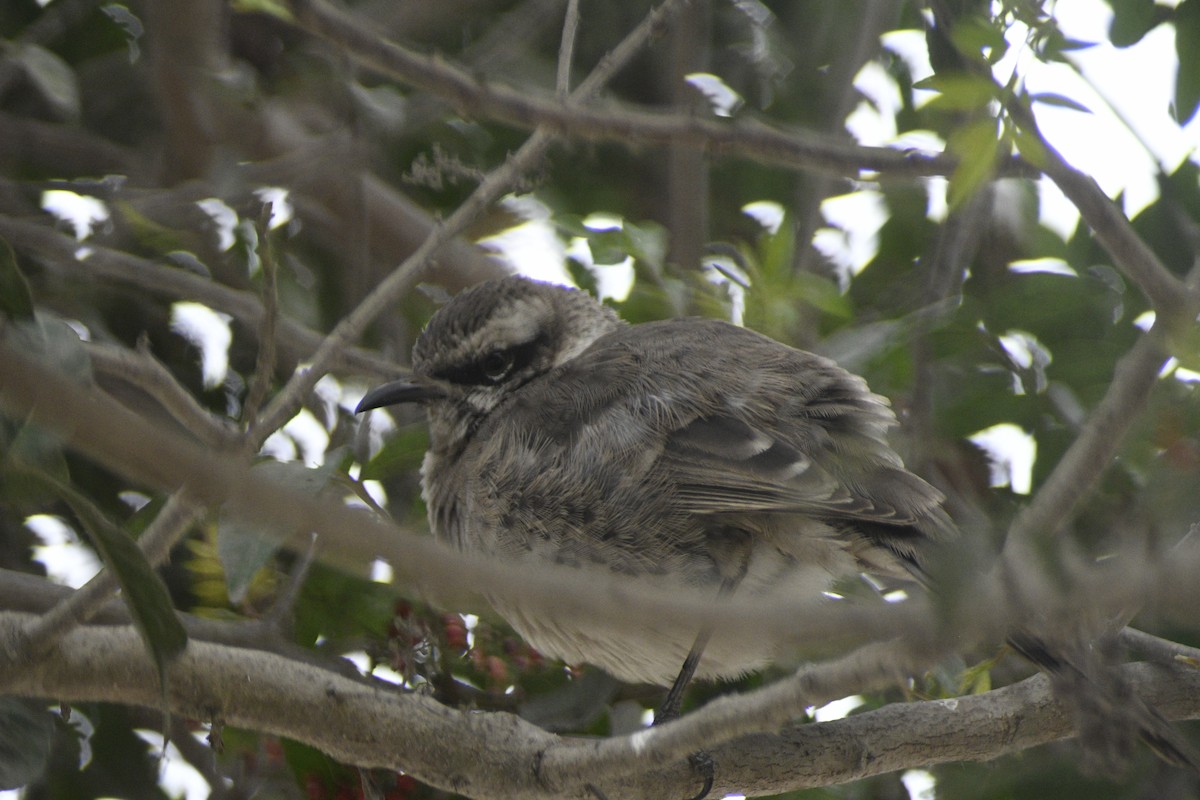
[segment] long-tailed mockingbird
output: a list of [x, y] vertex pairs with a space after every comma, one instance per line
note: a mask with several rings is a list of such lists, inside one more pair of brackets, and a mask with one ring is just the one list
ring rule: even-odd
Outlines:
[[[923, 546], [951, 532], [938, 491], [908, 471], [884, 438], [896, 419], [885, 400], [869, 391], [864, 381], [825, 359], [718, 320], [688, 319], [629, 325], [584, 292], [514, 277], [485, 283], [460, 294], [434, 315], [413, 350], [413, 377], [376, 388], [363, 398], [358, 411], [404, 402], [424, 402], [430, 419], [430, 446], [422, 468], [424, 494], [434, 535], [464, 550], [507, 559], [605, 568], [619, 574], [651, 577], [657, 584], [787, 597], [815, 596], [835, 578], [866, 572], [905, 576], [921, 567]], [[500, 613], [538, 650], [571, 663], [589, 662], [624, 680], [670, 685], [689, 654], [699, 678], [732, 677], [761, 666], [775, 655], [765, 637], [700, 636], [643, 617], [583, 625], [543, 607], [533, 612], [496, 600]]]
[[[434, 315], [414, 348], [412, 377], [376, 388], [362, 399], [358, 411], [413, 401], [427, 406], [431, 442], [422, 467], [423, 490], [435, 536], [461, 549], [508, 560], [597, 568], [692, 590], [794, 598], [816, 595], [835, 579], [864, 572], [904, 578], [920, 577], [932, 544], [954, 535], [937, 490], [905, 468], [884, 437], [896, 420], [885, 399], [870, 392], [865, 382], [828, 360], [718, 320], [686, 319], [630, 325], [584, 292], [514, 277], [483, 283], [458, 295]], [[499, 612], [534, 648], [570, 663], [591, 662], [621, 679], [672, 686], [663, 710], [673, 716], [691, 674], [706, 678], [734, 677], [761, 666], [776, 655], [767, 636], [679, 629], [643, 614], [605, 622], [492, 598]], [[1169, 762], [1197, 767], [1189, 748], [1154, 710], [1127, 695], [1123, 703], [1132, 728]], [[1060, 682], [1096, 687], [1075, 662], [1024, 632], [1009, 642]]]

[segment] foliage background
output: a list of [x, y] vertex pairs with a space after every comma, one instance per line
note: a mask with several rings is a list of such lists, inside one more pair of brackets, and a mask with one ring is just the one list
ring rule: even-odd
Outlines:
[[[591, 288], [632, 267], [632, 291], [614, 304], [633, 322], [684, 314], [733, 315], [779, 340], [834, 356], [891, 399], [903, 424], [895, 439], [910, 466], [946, 490], [953, 512], [996, 549], [1027, 498], [992, 480], [985, 454], [968, 437], [1005, 422], [1037, 441], [1031, 482], [1036, 493], [1109, 389], [1119, 359], [1144, 336], [1134, 321], [1156, 306], [1083, 223], [1065, 238], [1045, 223], [1035, 166], [1050, 169], [1027, 109], [1078, 105], [1071, 97], [1032, 98], [1017, 73], [990, 71], [1008, 51], [1067, 67], [1080, 47], [1057, 30], [1053, 3], [695, 0], [616, 76], [599, 105], [629, 136], [598, 135], [560, 121], [565, 134], [437, 255], [408, 273], [406, 290], [372, 323], [356, 349], [280, 420], [271, 401], [330, 332], [520, 149], [531, 127], [425, 82], [363, 66], [300, 4], [193, 2], [14, 1], [0, 5], [0, 236], [4, 238], [4, 337], [95, 385], [144, 417], [174, 426], [219, 449], [248, 427], [277, 478], [306, 492], [382, 499], [398, 524], [425, 525], [415, 471], [426, 442], [416, 414], [366, 424], [349, 412], [365, 387], [395, 374], [440, 295], [494, 275], [509, 268], [479, 243], [517, 227], [545, 238], [576, 282]], [[627, 729], [661, 694], [543, 661], [497, 621], [443, 613], [355, 568], [314, 563], [215, 512], [198, 515], [158, 572], [175, 608], [209, 621], [262, 621], [284, 645], [320, 659], [355, 657], [451, 704], [517, 711], [554, 730], [601, 735]], [[1199, 518], [1200, 407], [1191, 373], [1166, 372], [1069, 526], [1065, 552], [1096, 558], [1133, 541], [1153, 553], [1172, 547]], [[30, 515], [56, 514], [82, 539], [103, 542], [106, 524], [138, 535], [163, 511], [166, 495], [65, 448], [26, 418], [10, 413], [3, 427], [5, 466], [0, 535], [0, 585], [5, 610], [41, 610], [61, 595], [17, 576], [44, 574]], [[513, 86], [533, 98], [553, 96], [566, 3], [561, 0], [445, 0], [439, 4], [356, 2], [346, 10], [370, 31], [493, 87]], [[158, 761], [133, 730], [162, 731], [159, 713], [93, 702], [48, 716], [45, 703], [10, 700], [0, 711], [20, 735], [1, 770], [30, 798], [165, 797]], [[172, 739], [220, 796], [339, 798], [444, 796], [404, 775], [360, 772], [287, 738], [216, 726], [217, 751], [197, 742], [213, 721], [172, 719]], [[937, 797], [1137, 797], [1197, 791], [1196, 783], [1139, 751], [1115, 779], [1082, 768], [1077, 746], [1061, 742], [994, 762], [933, 768]], [[1133, 230], [1180, 280], [1195, 262], [1200, 175], [1189, 158], [1156, 177], [1160, 194], [1133, 217]], [[1181, 123], [1193, 117], [1200, 92], [1200, 1], [1166, 5], [1113, 0], [1112, 43], [1128, 47], [1160, 25], [1173, 27], [1179, 63], [1173, 112]], [[665, 144], [638, 131], [634, 106], [722, 124], [763, 122], [815, 147], [788, 158], [754, 148], [752, 130], [729, 129], [751, 144], [706, 151], [681, 134]], [[646, 2], [584, 3], [574, 49], [575, 75], [584, 76], [652, 7]], [[958, 161], [892, 158], [875, 170], [846, 128], [851, 113], [876, 115], [911, 142], [945, 149]], [[197, 301], [228, 316], [227, 370], [204, 373], [196, 339], [181, 334], [179, 301]], [[1006, 683], [1026, 674], [1010, 657], [961, 687], [952, 665], [910, 687], [918, 698]], [[894, 31], [919, 32], [927, 48], [937, 100], [920, 104], [910, 63], [880, 43]], [[98, 200], [105, 216], [83, 237], [44, 209], [53, 190]], [[881, 215], [876, 241], [857, 262], [829, 241], [862, 245], [863, 219], [834, 220], [828, 198], [854, 198]], [[906, 796], [897, 773], [793, 796], [886, 798]], [[707, 72], [742, 99], [727, 121], [685, 76]], [[1197, 628], [1168, 615], [1143, 620], [1162, 635], [1196, 645]], [[692, 703], [771, 682], [770, 673], [693, 691]], [[262, 188], [284, 188], [292, 216], [271, 228]], [[1199, 368], [1194, 325], [1169, 347], [1184, 367]], [[862, 91], [861, 75], [883, 76], [899, 103], [890, 108]], [[766, 200], [785, 214], [772, 231], [744, 211]], [[29, 481], [18, 465], [33, 463], [60, 483]], [[1018, 271], [1012, 264], [1053, 259], [1057, 271]], [[868, 709], [904, 696], [896, 691], [867, 697]], [[74, 259], [75, 237], [103, 256]], [[154, 362], [180, 391], [157, 389]], [[717, 279], [732, 273], [747, 285], [744, 294]]]

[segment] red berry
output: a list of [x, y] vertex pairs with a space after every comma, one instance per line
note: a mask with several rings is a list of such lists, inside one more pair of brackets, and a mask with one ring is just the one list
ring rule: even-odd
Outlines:
[[486, 661], [486, 670], [490, 679], [497, 684], [508, 683], [508, 667], [504, 660], [497, 656], [489, 656]]
[[467, 633], [464, 627], [458, 626], [452, 626], [448, 625], [445, 629], [445, 639], [448, 647], [452, 649], [459, 650], [467, 649]]

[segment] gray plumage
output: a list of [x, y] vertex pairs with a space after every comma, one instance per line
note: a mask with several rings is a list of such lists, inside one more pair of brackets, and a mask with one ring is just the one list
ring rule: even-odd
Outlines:
[[[512, 560], [604, 569], [669, 585], [707, 590], [736, 585], [738, 596], [815, 597], [835, 579], [863, 571], [895, 576], [919, 575], [926, 544], [951, 532], [939, 491], [907, 471], [884, 437], [896, 421], [885, 399], [871, 393], [863, 380], [825, 359], [718, 320], [690, 319], [629, 325], [584, 292], [508, 277], [465, 291], [435, 314], [415, 347], [412, 379], [381, 387], [365, 396], [359, 410], [399, 402], [425, 402], [430, 420], [430, 446], [421, 473], [434, 535], [462, 549]], [[670, 684], [697, 632], [673, 629], [643, 615], [609, 624], [579, 624], [551, 609], [526, 610], [498, 600], [497, 609], [537, 649], [572, 663], [590, 662], [625, 680]], [[726, 634], [709, 640], [697, 676], [730, 677], [760, 666], [776, 655], [763, 637]]]

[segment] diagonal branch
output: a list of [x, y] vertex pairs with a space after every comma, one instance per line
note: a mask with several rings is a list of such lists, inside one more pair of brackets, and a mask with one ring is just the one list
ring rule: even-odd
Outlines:
[[1162, 263], [1154, 252], [1136, 233], [1129, 221], [1113, 201], [1106, 196], [1094, 179], [1069, 165], [1041, 133], [1032, 110], [1019, 102], [1009, 103], [1007, 109], [1012, 117], [1036, 142], [1035, 151], [1027, 155], [1060, 189], [1077, 208], [1096, 238], [1113, 259], [1114, 265], [1144, 293], [1158, 314], [1171, 328], [1195, 323], [1200, 301], [1194, 286], [1188, 286]]
[[[295, 375], [264, 411], [258, 429], [262, 437], [283, 425], [295, 412], [319, 379], [334, 365], [337, 354], [360, 337], [370, 323], [399, 300], [442, 247], [513, 187], [526, 172], [539, 162], [552, 142], [554, 137], [540, 126], [525, 143], [501, 165], [489, 173], [467, 199], [431, 233], [419, 247], [375, 288], [351, 313], [344, 317], [311, 357], [309, 368]], [[608, 54], [571, 95], [567, 105], [573, 107], [590, 99], [619, 72], [683, 3], [683, 0], [668, 0], [652, 12]]]

